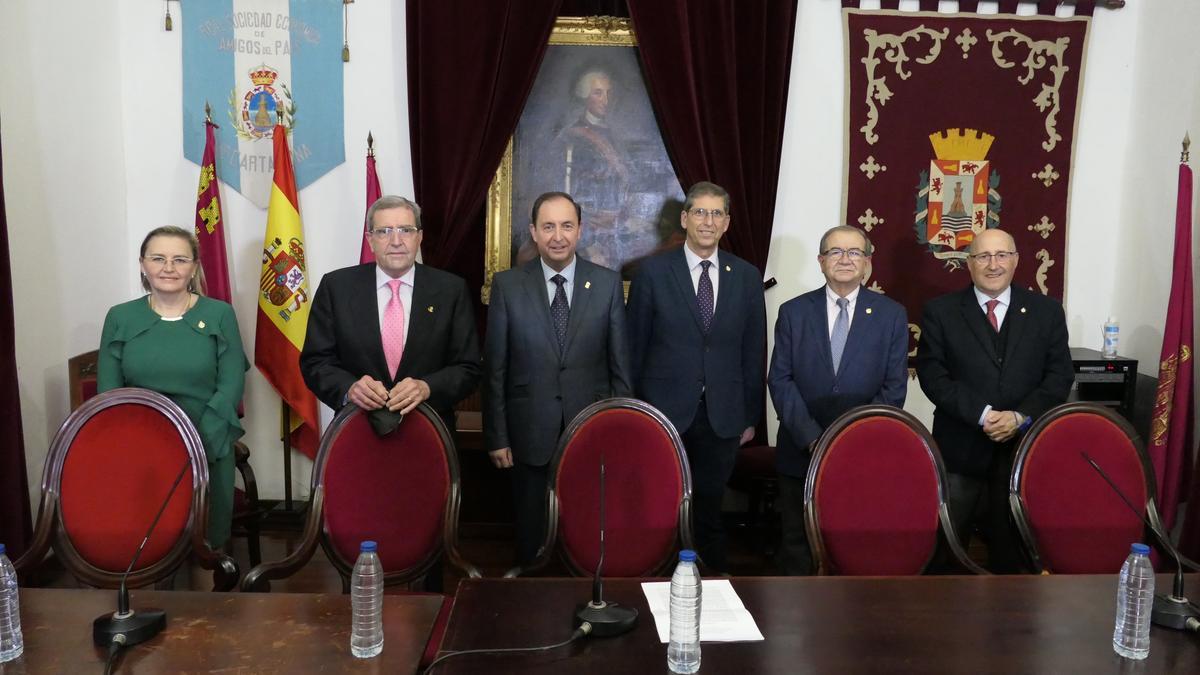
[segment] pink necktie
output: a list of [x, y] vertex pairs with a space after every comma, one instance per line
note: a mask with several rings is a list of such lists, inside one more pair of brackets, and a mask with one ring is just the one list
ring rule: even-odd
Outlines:
[[385, 308], [381, 330], [383, 347], [389, 373], [395, 378], [402, 356], [405, 342], [404, 333], [404, 310], [399, 291], [402, 281], [398, 279], [393, 279], [388, 282], [392, 292], [392, 296]]
[[993, 299], [986, 302], [987, 313], [987, 317], [993, 329], [997, 332], [999, 332], [1000, 328], [997, 315], [995, 313], [995, 309], [999, 302], [998, 300]]

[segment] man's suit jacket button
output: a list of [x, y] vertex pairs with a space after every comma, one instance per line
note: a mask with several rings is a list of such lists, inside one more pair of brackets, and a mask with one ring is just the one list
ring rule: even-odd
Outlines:
[[562, 396], [560, 395], [556, 395], [555, 398], [555, 400], [561, 401], [562, 400]]

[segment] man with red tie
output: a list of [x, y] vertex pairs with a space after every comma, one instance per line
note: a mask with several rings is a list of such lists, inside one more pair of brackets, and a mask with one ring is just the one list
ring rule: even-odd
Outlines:
[[481, 359], [472, 306], [463, 278], [415, 262], [422, 240], [419, 205], [402, 197], [384, 196], [368, 208], [369, 240], [376, 262], [339, 269], [324, 276], [315, 294], [299, 365], [306, 383], [321, 401], [335, 410], [350, 402], [367, 411], [377, 432], [394, 429], [400, 418], [425, 400], [453, 428], [453, 406], [475, 389], [479, 379]]
[[1065, 401], [1075, 378], [1063, 308], [1057, 301], [1012, 284], [1019, 257], [1014, 239], [1007, 233], [993, 228], [977, 234], [969, 246], [967, 259], [973, 285], [928, 301], [924, 308], [916, 368], [922, 389], [935, 406], [933, 432], [948, 471], [948, 506], [957, 536], [966, 545], [972, 524], [978, 522], [988, 541], [988, 566], [993, 572], [1014, 573], [1024, 567], [1018, 540], [1009, 516], [1008, 483], [1018, 439], [1042, 413]]

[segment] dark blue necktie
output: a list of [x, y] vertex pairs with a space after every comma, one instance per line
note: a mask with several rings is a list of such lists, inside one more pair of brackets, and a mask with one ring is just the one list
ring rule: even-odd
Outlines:
[[564, 350], [569, 314], [569, 307], [564, 288], [566, 278], [556, 273], [550, 280], [556, 284], [554, 296], [550, 309], [560, 353]]
[[709, 333], [714, 313], [714, 292], [711, 280], [709, 276], [709, 268], [712, 264], [709, 260], [704, 260], [700, 263], [702, 267], [697, 287], [697, 300], [701, 317], [704, 333]]

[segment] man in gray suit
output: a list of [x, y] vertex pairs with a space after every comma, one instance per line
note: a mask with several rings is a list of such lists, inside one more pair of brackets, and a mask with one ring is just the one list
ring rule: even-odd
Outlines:
[[618, 273], [577, 257], [575, 250], [580, 236], [581, 208], [567, 193], [553, 192], [541, 195], [532, 207], [530, 233], [540, 257], [519, 267], [496, 274], [493, 278], [486, 336], [483, 399], [484, 439], [494, 466], [511, 470], [515, 505], [517, 562], [524, 565], [534, 560], [545, 535], [548, 466], [563, 428], [583, 409], [595, 401], [631, 394], [622, 283]]

